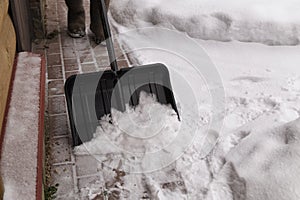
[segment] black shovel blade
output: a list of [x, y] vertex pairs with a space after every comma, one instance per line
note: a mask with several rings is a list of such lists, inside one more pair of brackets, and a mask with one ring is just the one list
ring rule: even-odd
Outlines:
[[105, 115], [111, 114], [111, 109], [114, 108], [121, 111], [125, 111], [125, 105], [128, 104], [132, 106], [135, 106], [139, 104], [139, 96], [142, 91], [153, 94], [155, 95], [158, 102], [164, 104], [171, 105], [179, 117], [178, 111], [172, 89], [168, 69], [162, 64], [152, 64], [141, 66], [121, 69], [116, 73], [110, 70], [92, 73], [74, 75], [68, 78], [65, 84], [65, 91], [71, 129], [73, 140], [73, 146], [76, 146], [80, 144], [91, 140], [96, 129], [99, 124], [99, 120]]

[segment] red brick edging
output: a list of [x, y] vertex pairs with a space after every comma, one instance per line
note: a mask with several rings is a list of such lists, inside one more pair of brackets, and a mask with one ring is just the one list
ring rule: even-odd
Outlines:
[[[41, 56], [41, 60], [40, 89], [40, 104], [39, 117], [38, 134], [37, 165], [37, 169], [36, 190], [36, 198], [37, 200], [41, 200], [43, 196], [43, 168], [44, 146], [44, 122], [45, 100], [45, 60], [44, 56]], [[3, 125], [1, 130], [0, 141], [0, 160], [2, 155], [2, 150], [5, 133], [7, 121], [7, 117], [11, 101], [12, 91], [14, 83], [18, 59], [18, 55], [16, 55], [13, 66], [9, 89], [4, 115]]]
[[43, 162], [44, 154], [44, 123], [45, 103], [45, 78], [46, 72], [45, 74], [46, 67], [45, 69], [46, 64], [45, 57], [41, 55], [41, 60], [40, 89], [40, 97], [39, 122], [38, 139], [37, 160], [37, 170], [36, 191], [36, 199], [38, 200], [42, 199], [43, 195], [43, 178], [44, 160]]

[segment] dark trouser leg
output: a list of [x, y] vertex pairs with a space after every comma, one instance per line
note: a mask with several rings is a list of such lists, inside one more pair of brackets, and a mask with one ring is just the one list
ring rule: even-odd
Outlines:
[[71, 32], [81, 31], [85, 31], [85, 13], [83, 5], [83, 0], [65, 0], [66, 4], [68, 8], [68, 30]]
[[[90, 27], [91, 31], [95, 34], [96, 39], [96, 43], [100, 42], [105, 40], [105, 37], [103, 32], [102, 23], [100, 17], [100, 9], [99, 11], [100, 0], [90, 0], [90, 12], [91, 22]], [[105, 0], [105, 2], [107, 10], [108, 10], [109, 6], [110, 0]]]

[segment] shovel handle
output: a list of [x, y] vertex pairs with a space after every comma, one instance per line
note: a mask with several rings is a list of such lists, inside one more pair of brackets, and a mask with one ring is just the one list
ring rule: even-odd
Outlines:
[[104, 34], [106, 41], [107, 50], [108, 52], [111, 69], [112, 71], [116, 72], [118, 71], [118, 67], [115, 54], [114, 47], [112, 39], [111, 31], [110, 30], [110, 26], [108, 21], [107, 10], [104, 0], [99, 0], [100, 4], [99, 8], [100, 10], [100, 14], [103, 28]]

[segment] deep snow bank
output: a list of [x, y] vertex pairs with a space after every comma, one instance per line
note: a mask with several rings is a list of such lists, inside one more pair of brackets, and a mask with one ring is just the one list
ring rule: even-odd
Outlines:
[[297, 0], [289, 0], [285, 1], [275, 0], [268, 0], [258, 1], [248, 0], [238, 1], [234, 0], [226, 1], [212, 0], [214, 1], [202, 0], [184, 0], [186, 1], [170, 0], [167, 1], [159, 0], [150, 1], [146, 0], [116, 0], [112, 2], [110, 10], [115, 21], [121, 25], [131, 28], [139, 28], [153, 26], [157, 26], [175, 29], [179, 31], [186, 32], [190, 37], [208, 40], [227, 41], [236, 40], [246, 42], [257, 42], [272, 45], [294, 45], [299, 44], [300, 22], [300, 12], [299, 14], [300, 5]]

